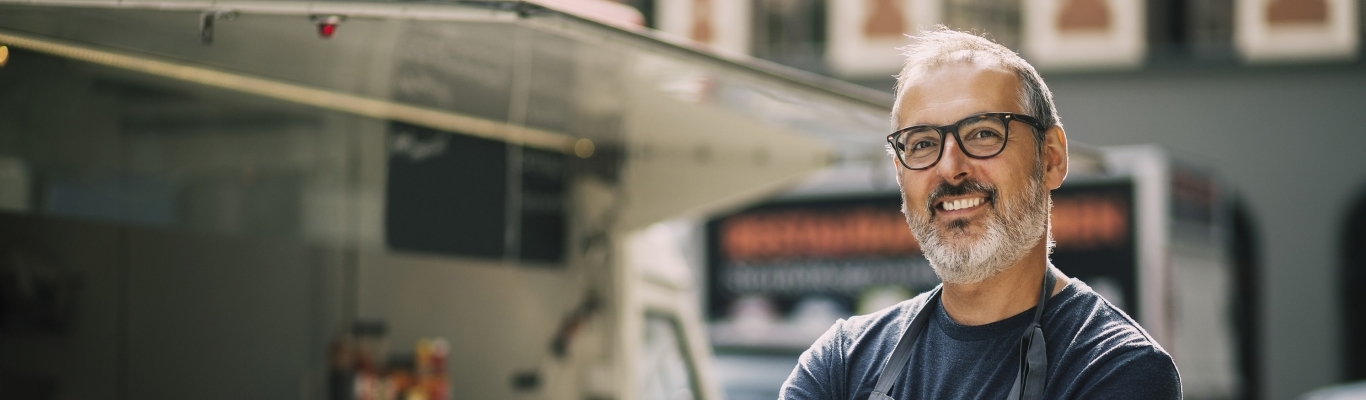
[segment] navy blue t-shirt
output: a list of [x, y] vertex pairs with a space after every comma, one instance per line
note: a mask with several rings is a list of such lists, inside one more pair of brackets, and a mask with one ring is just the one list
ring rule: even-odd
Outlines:
[[[1045, 399], [1181, 399], [1180, 377], [1172, 358], [1136, 322], [1074, 277], [1061, 292], [1048, 299], [1041, 323], [1047, 347], [1048, 364], [1044, 395]], [[888, 394], [895, 399], [1006, 399], [1018, 373], [1019, 346], [1022, 333], [1032, 320], [1034, 308], [1000, 321], [980, 326], [961, 326], [947, 315], [939, 301], [914, 345], [911, 360]], [[928, 292], [882, 311], [838, 321], [801, 356], [798, 364], [780, 390], [780, 399], [867, 399], [897, 342], [928, 299]]]

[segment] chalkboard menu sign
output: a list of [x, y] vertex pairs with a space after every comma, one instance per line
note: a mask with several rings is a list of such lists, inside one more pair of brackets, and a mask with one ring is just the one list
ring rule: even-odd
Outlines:
[[[566, 155], [527, 148], [510, 148], [506, 143], [394, 122], [390, 124], [385, 213], [385, 241], [393, 250], [552, 263], [563, 261], [566, 236], [565, 194], [568, 172]], [[516, 170], [518, 175], [510, 177], [510, 170]], [[518, 187], [518, 191], [508, 191], [510, 186]]]

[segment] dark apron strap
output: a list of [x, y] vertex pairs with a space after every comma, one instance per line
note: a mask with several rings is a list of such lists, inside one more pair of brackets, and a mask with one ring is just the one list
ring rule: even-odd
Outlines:
[[1008, 399], [1015, 400], [1042, 400], [1047, 364], [1046, 345], [1040, 323], [1041, 317], [1046, 306], [1047, 300], [1054, 285], [1055, 280], [1051, 264], [1046, 271], [1044, 283], [1033, 321], [1029, 327], [1025, 330], [1020, 347], [1021, 355], [1020, 371], [1013, 385]]
[[932, 307], [937, 307], [941, 289], [936, 288], [914, 318], [895, 347], [887, 363], [884, 367], [869, 399], [874, 400], [895, 400], [887, 395], [909, 360], [913, 343], [926, 324], [929, 314], [935, 311]]

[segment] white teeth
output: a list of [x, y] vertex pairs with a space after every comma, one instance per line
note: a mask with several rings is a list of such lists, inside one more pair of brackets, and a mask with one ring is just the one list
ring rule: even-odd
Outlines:
[[981, 204], [984, 200], [983, 198], [972, 198], [968, 199], [962, 199], [951, 201], [946, 201], [942, 203], [942, 208], [946, 210], [951, 211], [974, 207]]

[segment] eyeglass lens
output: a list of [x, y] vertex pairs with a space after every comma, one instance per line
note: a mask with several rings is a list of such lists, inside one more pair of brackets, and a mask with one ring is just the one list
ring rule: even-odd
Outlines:
[[[990, 157], [1000, 152], [1004, 147], [1007, 129], [1006, 122], [1002, 118], [987, 116], [978, 116], [963, 120], [956, 124], [961, 149], [972, 157]], [[904, 132], [898, 138], [900, 142], [897, 146], [908, 168], [918, 169], [927, 167], [935, 163], [940, 158], [945, 138], [936, 128], [928, 126]], [[947, 129], [954, 129], [950, 125]]]

